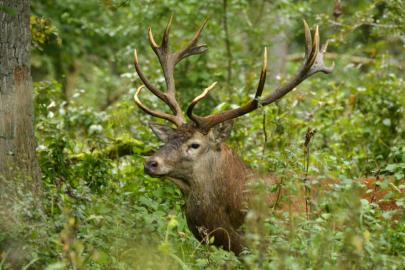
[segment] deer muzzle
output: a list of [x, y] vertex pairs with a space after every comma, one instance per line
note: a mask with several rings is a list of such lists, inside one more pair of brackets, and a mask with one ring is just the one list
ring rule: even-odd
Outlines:
[[144, 172], [145, 174], [153, 176], [153, 175], [157, 169], [158, 167], [158, 163], [155, 161], [152, 160], [148, 160], [144, 162]]

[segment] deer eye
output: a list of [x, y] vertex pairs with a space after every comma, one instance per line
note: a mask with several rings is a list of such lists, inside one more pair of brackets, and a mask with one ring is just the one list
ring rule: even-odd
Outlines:
[[190, 146], [194, 149], [200, 148], [199, 147], [200, 145], [195, 143]]

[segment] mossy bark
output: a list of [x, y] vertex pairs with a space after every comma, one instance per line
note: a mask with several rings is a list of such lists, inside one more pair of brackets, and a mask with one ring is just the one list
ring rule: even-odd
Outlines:
[[129, 137], [119, 137], [114, 140], [113, 144], [101, 150], [76, 154], [70, 156], [70, 160], [75, 164], [80, 162], [85, 159], [86, 155], [91, 155], [97, 157], [106, 156], [112, 159], [118, 158], [123, 156], [136, 154], [148, 156], [153, 155], [155, 149], [149, 147], [145, 147], [145, 143]]

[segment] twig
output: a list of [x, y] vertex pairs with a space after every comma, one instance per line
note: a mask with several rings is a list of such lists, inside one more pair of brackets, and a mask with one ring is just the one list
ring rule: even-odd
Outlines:
[[312, 132], [309, 127], [304, 137], [305, 140], [304, 145], [305, 148], [304, 153], [304, 163], [305, 177], [303, 180], [305, 192], [306, 200], [306, 209], [307, 217], [309, 220], [310, 204], [310, 195], [311, 189], [307, 186], [306, 182], [308, 181], [308, 175], [310, 159], [309, 150], [309, 144], [312, 137], [316, 134], [317, 130], [315, 128]]
[[99, 5], [103, 5], [108, 6], [112, 9], [111, 10], [115, 11], [121, 7], [125, 6], [129, 6], [130, 0], [124, 0], [124, 1], [117, 3], [111, 3], [103, 4], [99, 2]]
[[224, 19], [223, 17], [224, 22], [225, 40], [226, 49], [228, 58], [228, 62], [227, 67], [228, 71], [227, 80], [227, 86], [229, 90], [231, 80], [232, 78], [232, 55], [230, 47], [229, 35], [227, 19], [227, 0], [223, 0], [223, 5]]
[[281, 192], [281, 188], [284, 180], [283, 176], [279, 184], [278, 185], [278, 191], [276, 201], [274, 205], [273, 206], [273, 212], [275, 209], [279, 203]]
[[[380, 179], [380, 172], [382, 172], [378, 169], [375, 173], [376, 180], [376, 184], [374, 189], [373, 196], [371, 202], [377, 203], [376, 194], [377, 191], [379, 186], [378, 182]], [[373, 206], [372, 208], [374, 208]]]
[[[405, 25], [388, 25], [373, 23], [358, 23], [360, 24], [355, 24], [353, 27], [353, 29], [355, 29], [359, 27], [364, 25], [367, 26], [372, 26], [381, 28], [392, 29], [401, 29], [405, 28]], [[333, 21], [329, 21], [330, 23], [334, 25], [343, 27], [348, 25], [346, 25], [338, 22]]]
[[231, 250], [230, 247], [231, 243], [230, 238], [228, 232], [224, 228], [220, 227], [212, 231], [207, 234], [199, 243], [190, 256], [191, 258], [195, 252], [198, 248], [198, 247], [202, 245], [202, 244], [207, 238], [208, 237], [213, 233], [218, 230], [222, 230], [225, 231], [228, 237], [228, 248], [229, 252]]
[[367, 149], [366, 156], [366, 167], [365, 165], [366, 173], [366, 177], [367, 179], [370, 172], [369, 159], [369, 148], [367, 144], [366, 146], [366, 151]]
[[287, 114], [283, 116], [274, 122], [276, 125], [276, 126], [270, 135], [270, 136], [268, 139], [266, 131], [266, 114], [264, 111], [263, 126], [263, 130], [265, 138], [265, 139], [262, 152], [261, 164], [262, 164], [264, 157], [266, 145], [267, 145], [269, 138], [271, 138], [270, 139], [274, 137], [275, 133], [277, 130], [279, 126], [282, 119], [287, 116]]
[[[345, 54], [330, 53], [326, 53], [324, 57], [324, 59], [333, 60], [335, 61], [345, 59], [355, 64], [368, 65], [374, 65], [377, 61], [378, 59], [356, 56]], [[300, 53], [295, 53], [297, 54], [291, 54], [286, 56], [287, 61], [300, 61], [304, 58], [304, 54]], [[405, 66], [400, 64], [392, 64], [392, 66], [396, 66], [402, 68], [404, 68]]]
[[265, 139], [264, 137], [264, 142], [262, 152], [261, 163], [262, 165], [264, 157], [266, 146], [268, 141], [266, 129], [266, 113], [264, 110], [263, 117], [263, 131], [264, 135]]

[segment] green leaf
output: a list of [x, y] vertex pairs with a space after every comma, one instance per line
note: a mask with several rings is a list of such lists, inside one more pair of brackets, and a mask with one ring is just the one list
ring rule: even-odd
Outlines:
[[32, 260], [26, 265], [24, 266], [26, 267], [22, 268], [22, 270], [26, 270], [29, 269], [29, 265], [30, 266], [38, 260], [41, 258], [36, 258]]
[[366, 199], [360, 199], [361, 204], [364, 206], [365, 206], [369, 205], [369, 201]]
[[61, 262], [57, 262], [59, 263], [55, 263], [50, 265], [46, 268], [44, 269], [47, 270], [56, 270], [63, 269], [65, 268], [65, 264]]
[[139, 201], [143, 203], [144, 205], [149, 206], [150, 206], [151, 203], [150, 200], [148, 200], [145, 196], [144, 198], [143, 196], [139, 198]]
[[196, 265], [200, 267], [206, 267], [208, 264], [206, 260], [199, 258], [197, 259], [197, 263]]
[[388, 172], [389, 171], [392, 172], [396, 170], [397, 169], [397, 165], [395, 164], [391, 164], [389, 165], [385, 168]]
[[163, 243], [163, 244], [158, 246], [158, 250], [165, 252], [167, 252], [171, 251], [171, 248], [168, 243]]
[[100, 250], [99, 249], [93, 257], [93, 260], [99, 264], [103, 264], [107, 262], [108, 258], [108, 254]]
[[169, 253], [169, 255], [173, 258], [181, 265], [183, 269], [189, 269], [188, 267], [179, 257], [172, 253]]
[[11, 16], [14, 16], [18, 14], [17, 11], [9, 7], [0, 7], [0, 11], [2, 11]]
[[37, 239], [38, 237], [38, 232], [34, 230], [31, 234], [31, 239]]
[[169, 219], [168, 227], [176, 227], [178, 225], [178, 221], [174, 215], [169, 215], [170, 221]]
[[388, 192], [384, 197], [384, 199], [389, 199], [395, 196], [396, 195], [392, 192]]
[[394, 175], [395, 180], [397, 180], [397, 182], [400, 182], [404, 177], [405, 176], [403, 172], [401, 171], [397, 171]]
[[390, 183], [390, 179], [388, 179], [384, 180], [381, 184], [381, 187], [383, 190], [387, 188], [388, 188], [388, 184]]
[[383, 120], [383, 124], [386, 126], [391, 126], [391, 120], [388, 118], [387, 118]]
[[389, 220], [387, 219], [391, 219], [392, 214], [393, 213], [389, 211], [387, 212], [383, 212], [382, 214], [383, 218]]
[[404, 222], [405, 220], [405, 206], [403, 209], [403, 214], [399, 220], [399, 222]]
[[12, 249], [8, 250], [6, 254], [4, 255], [5, 254], [0, 254], [2, 255], [2, 259], [0, 263], [0, 269], [3, 269], [3, 266], [7, 258], [7, 257], [9, 254], [11, 250]]

